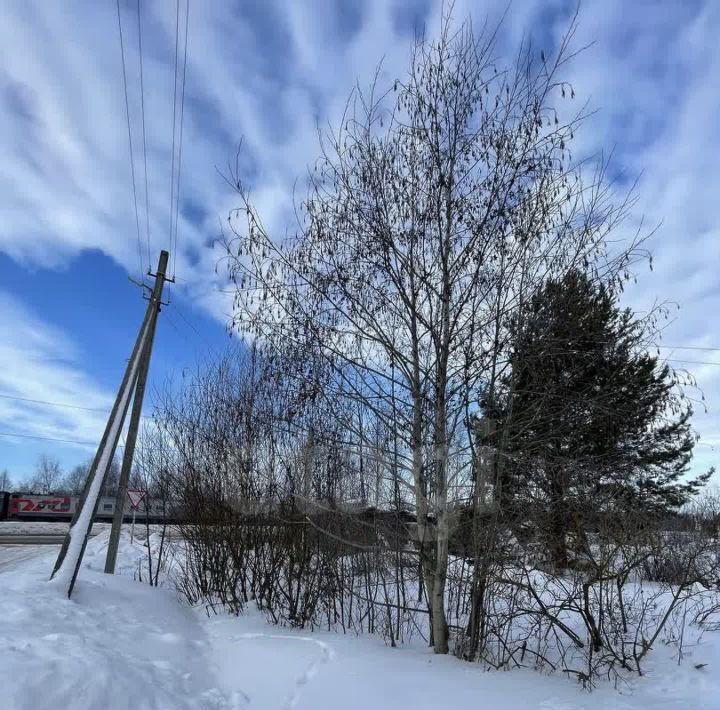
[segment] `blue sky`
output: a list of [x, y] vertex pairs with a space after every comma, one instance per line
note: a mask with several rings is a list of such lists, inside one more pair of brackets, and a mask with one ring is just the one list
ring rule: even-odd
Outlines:
[[[54, 401], [100, 411], [53, 407], [0, 396], [0, 432], [88, 441], [97, 441], [146, 304], [126, 277], [139, 271], [116, 10], [114, 0], [6, 0], [0, 13], [0, 395]], [[171, 306], [161, 315], [151, 374], [151, 391], [195, 364], [198, 356], [225, 347], [227, 315], [231, 308], [211, 242], [219, 233], [219, 221], [237, 201], [218, 175], [243, 139], [243, 170], [268, 227], [283, 231], [291, 214], [293, 185], [318, 154], [317, 127], [337, 120], [352, 86], [368, 84], [382, 58], [382, 81], [389, 84], [406, 69], [414, 32], [424, 27], [432, 35], [442, 6], [433, 0], [322, 0], [209, 2], [191, 1], [176, 285], [170, 287]], [[567, 68], [579, 99], [597, 110], [578, 135], [576, 153], [614, 150], [613, 174], [640, 178], [637, 203], [625, 229], [632, 229], [644, 215], [647, 225], [662, 224], [651, 244], [655, 257], [655, 273], [642, 273], [627, 302], [641, 311], [656, 299], [679, 303], [663, 338], [662, 355], [692, 371], [705, 392], [709, 414], [698, 407], [695, 422], [704, 442], [697, 450], [697, 468], [714, 464], [720, 444], [720, 366], [695, 363], [720, 362], [720, 351], [690, 349], [720, 347], [720, 218], [718, 214], [720, 133], [720, 56], [713, 47], [720, 30], [720, 2], [585, 0], [575, 45], [594, 43]], [[175, 6], [170, 0], [141, 0], [147, 142], [151, 262], [169, 243], [169, 223]], [[557, 0], [516, 0], [510, 7], [500, 35], [499, 51], [510, 53], [527, 31], [539, 46], [553, 47], [574, 9], [574, 3]], [[68, 468], [92, 454], [92, 447], [0, 435], [0, 464], [17, 480], [29, 475], [40, 453], [55, 455]], [[142, 168], [136, 1], [121, 0], [137, 173]], [[506, 8], [505, 0], [455, 3], [455, 16], [497, 20]], [[140, 219], [144, 223], [144, 183], [139, 179]]]

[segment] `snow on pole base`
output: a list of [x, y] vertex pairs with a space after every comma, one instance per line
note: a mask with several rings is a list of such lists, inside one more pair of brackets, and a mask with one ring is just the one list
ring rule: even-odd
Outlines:
[[122, 385], [111, 414], [91, 471], [92, 478], [86, 494], [67, 534], [49, 583], [66, 591], [68, 598], [71, 595], [91, 528], [101, 489], [108, 469], [113, 459], [133, 390], [135, 386], [140, 359], [145, 347], [149, 330], [150, 319], [148, 310], [141, 332], [141, 336], [135, 346], [130, 366], [126, 372]]

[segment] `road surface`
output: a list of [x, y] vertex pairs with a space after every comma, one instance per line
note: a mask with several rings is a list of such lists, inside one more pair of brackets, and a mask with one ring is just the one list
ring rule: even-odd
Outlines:
[[52, 560], [57, 553], [51, 546], [61, 545], [65, 536], [64, 534], [55, 532], [42, 534], [8, 534], [0, 533], [0, 574], [9, 572], [29, 560], [42, 555], [46, 555]]
[[[13, 570], [30, 560], [37, 557], [50, 554], [50, 560], [53, 554], [50, 548], [45, 545], [0, 545], [0, 576]], [[50, 564], [49, 570], [52, 565]]]
[[49, 534], [16, 534], [8, 535], [0, 534], [0, 546], [13, 545], [11, 546], [24, 545], [60, 545], [66, 535], [55, 533]]

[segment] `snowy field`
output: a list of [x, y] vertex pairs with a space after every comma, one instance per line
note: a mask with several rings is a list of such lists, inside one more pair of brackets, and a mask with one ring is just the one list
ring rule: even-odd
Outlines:
[[682, 663], [678, 666], [676, 649], [660, 645], [651, 653], [646, 675], [617, 690], [607, 684], [589, 693], [561, 675], [547, 676], [530, 671], [484, 672], [481, 668], [449, 657], [437, 657], [423, 647], [389, 649], [379, 638], [346, 636], [339, 634], [298, 632], [268, 625], [257, 613], [237, 617], [208, 615], [204, 609], [188, 609], [170, 589], [156, 588], [132, 580], [147, 549], [141, 544], [131, 545], [124, 531], [119, 562], [120, 576], [102, 574], [107, 538], [106, 530], [91, 540], [72, 600], [67, 600], [46, 582], [58, 550], [54, 547], [0, 547], [0, 685], [3, 710], [34, 710], [45, 707], [80, 710], [288, 709], [307, 710], [365, 710], [462, 708], [568, 710], [714, 709], [720, 708], [720, 634], [707, 633], [698, 645], [687, 648]]

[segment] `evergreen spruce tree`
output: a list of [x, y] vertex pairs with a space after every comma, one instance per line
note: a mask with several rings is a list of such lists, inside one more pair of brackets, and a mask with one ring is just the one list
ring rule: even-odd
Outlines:
[[621, 309], [614, 294], [606, 287], [594, 283], [583, 273], [574, 269], [560, 281], [548, 281], [531, 301], [522, 326], [515, 334], [511, 375], [506, 381], [504, 402], [495, 403], [496, 412], [487, 411], [501, 420], [502, 444], [498, 438], [499, 500], [503, 511], [517, 522], [530, 520], [545, 542], [555, 568], [567, 567], [570, 540], [581, 547], [586, 529], [602, 516], [618, 518], [630, 511], [655, 514], [676, 510], [709, 479], [712, 470], [694, 479], [685, 480], [696, 439], [689, 424], [693, 409], [680, 393], [672, 370], [644, 349], [645, 327], [626, 309]]

